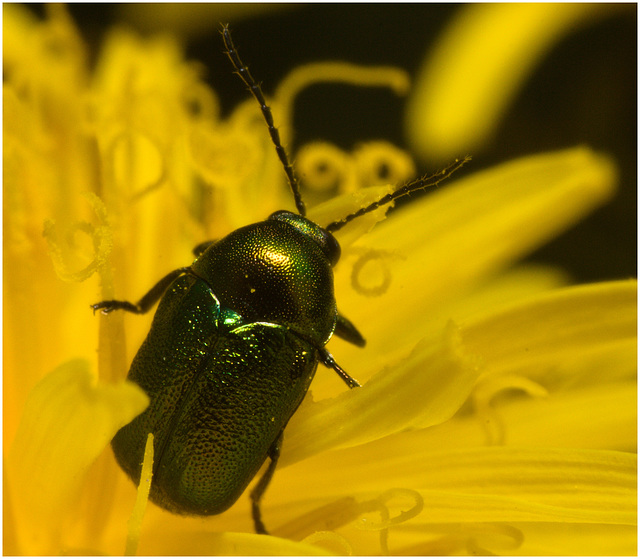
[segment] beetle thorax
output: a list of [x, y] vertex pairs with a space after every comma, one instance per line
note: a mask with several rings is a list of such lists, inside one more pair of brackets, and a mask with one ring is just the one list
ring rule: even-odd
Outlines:
[[269, 220], [240, 228], [207, 249], [192, 266], [194, 272], [208, 282], [221, 304], [239, 313], [247, 320], [254, 322], [271, 322], [288, 326], [317, 345], [325, 345], [333, 332], [337, 315], [333, 286], [333, 276], [331, 265], [323, 251], [315, 241], [285, 222]]

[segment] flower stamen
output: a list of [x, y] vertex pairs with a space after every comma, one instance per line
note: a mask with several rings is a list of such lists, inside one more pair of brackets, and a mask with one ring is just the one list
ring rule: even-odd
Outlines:
[[[524, 541], [524, 535], [522, 531], [512, 526], [506, 524], [490, 523], [469, 526], [470, 531], [467, 543], [467, 549], [471, 555], [482, 556], [494, 556], [498, 554], [488, 548], [494, 547], [504, 551], [512, 551], [518, 549]], [[490, 541], [482, 542], [483, 546], [479, 543], [485, 539]], [[492, 546], [486, 546], [488, 542]]]
[[387, 262], [390, 258], [397, 258], [401, 256], [387, 251], [371, 249], [362, 251], [362, 253], [353, 266], [351, 276], [351, 285], [356, 293], [369, 297], [373, 297], [380, 296], [387, 292], [392, 280], [392, 275]]
[[68, 229], [65, 238], [72, 239], [75, 232], [79, 231], [88, 235], [92, 240], [95, 253], [91, 262], [79, 270], [73, 271], [70, 264], [72, 256], [71, 250], [73, 247], [67, 246], [75, 243], [63, 243], [59, 229], [54, 220], [45, 220], [43, 235], [48, 243], [50, 255], [56, 272], [61, 279], [65, 281], [81, 282], [87, 279], [105, 263], [113, 245], [113, 239], [111, 230], [107, 223], [107, 216], [106, 209], [102, 201], [95, 194], [85, 191], [84, 196], [93, 209], [101, 225], [95, 226], [85, 222], [76, 222]]
[[137, 549], [140, 539], [142, 522], [147, 506], [152, 479], [154, 454], [153, 442], [154, 438], [152, 433], [148, 433], [141, 473], [136, 499], [132, 513], [128, 523], [128, 529], [125, 552], [125, 555], [132, 556], [136, 554]]
[[523, 392], [528, 396], [537, 397], [544, 397], [548, 395], [548, 391], [541, 385], [523, 376], [517, 375], [507, 375], [496, 378], [485, 378], [481, 380], [471, 396], [476, 412], [477, 418], [485, 432], [487, 446], [500, 446], [505, 444], [506, 428], [503, 420], [493, 403], [498, 394], [515, 390]]
[[[389, 555], [388, 540], [389, 527], [396, 526], [409, 520], [415, 517], [421, 513], [424, 507], [424, 502], [421, 494], [414, 490], [405, 488], [393, 488], [381, 494], [376, 498], [370, 501], [364, 502], [360, 506], [363, 513], [375, 511], [379, 512], [381, 516], [381, 522], [377, 523], [371, 522], [365, 518], [361, 518], [358, 528], [364, 530], [380, 531], [380, 545], [383, 554]], [[413, 500], [415, 504], [407, 510], [403, 510], [394, 517], [390, 516], [388, 502], [397, 498]]]

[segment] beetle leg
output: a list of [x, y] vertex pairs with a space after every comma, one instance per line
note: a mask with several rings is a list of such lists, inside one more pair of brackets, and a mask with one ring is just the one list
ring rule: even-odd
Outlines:
[[115, 310], [122, 310], [133, 313], [139, 314], [143, 314], [149, 311], [153, 306], [162, 296], [171, 283], [178, 277], [186, 272], [190, 271], [190, 267], [183, 267], [170, 272], [157, 283], [135, 304], [128, 301], [110, 300], [104, 301], [91, 305], [94, 312], [100, 309], [103, 314], [107, 314]]
[[352, 377], [341, 368], [336, 362], [331, 354], [324, 348], [319, 350], [320, 358], [324, 365], [335, 370], [338, 374], [350, 388], [362, 387], [357, 380]]
[[338, 313], [334, 334], [348, 342], [360, 347], [365, 347], [366, 341], [354, 324], [345, 317], [339, 314]]
[[261, 534], [269, 534], [264, 525], [261, 518], [260, 502], [274, 474], [280, 454], [283, 437], [283, 430], [281, 432], [269, 450], [270, 463], [267, 469], [251, 492], [250, 496], [252, 503], [252, 515], [256, 533]]

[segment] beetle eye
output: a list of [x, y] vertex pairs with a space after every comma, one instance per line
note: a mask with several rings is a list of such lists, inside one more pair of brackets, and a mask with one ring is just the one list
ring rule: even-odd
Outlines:
[[267, 220], [272, 220], [281, 221], [287, 223], [317, 243], [321, 248], [332, 267], [338, 262], [341, 252], [340, 246], [335, 238], [331, 233], [314, 222], [298, 214], [283, 210], [272, 213]]

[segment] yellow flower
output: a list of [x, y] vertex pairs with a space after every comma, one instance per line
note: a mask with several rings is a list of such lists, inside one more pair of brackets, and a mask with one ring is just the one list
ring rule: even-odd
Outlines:
[[[21, 6], [4, 5], [4, 29], [4, 552], [8, 554], [122, 553], [126, 548], [144, 554], [427, 554], [496, 553], [539, 554], [634, 554], [636, 523], [636, 283], [632, 280], [571, 287], [559, 270], [513, 264], [519, 257], [556, 235], [613, 195], [617, 169], [608, 157], [583, 147], [525, 157], [463, 178], [398, 210], [388, 221], [381, 211], [356, 221], [337, 234], [344, 252], [335, 279], [339, 309], [361, 329], [369, 344], [363, 350], [336, 339], [329, 346], [337, 361], [365, 386], [349, 392], [335, 374], [321, 367], [308, 395], [286, 430], [281, 463], [263, 502], [263, 517], [274, 537], [254, 535], [246, 495], [223, 515], [203, 519], [178, 517], [149, 504], [139, 534], [131, 517], [137, 490], [115, 464], [108, 442], [117, 430], [145, 408], [147, 395], [123, 377], [152, 317], [91, 315], [89, 304], [105, 298], [140, 298], [163, 273], [187, 264], [192, 246], [292, 205], [280, 165], [254, 100], [242, 102], [228, 119], [221, 119], [215, 93], [203, 83], [199, 66], [184, 61], [179, 44], [167, 35], [145, 40], [115, 28], [102, 47], [94, 72], [88, 72], [86, 50], [65, 10], [53, 5], [45, 22], [35, 21]], [[409, 156], [386, 144], [370, 143], [349, 154], [325, 143], [306, 147], [297, 170], [318, 190], [340, 188], [346, 193], [310, 209], [310, 217], [324, 225], [358, 207], [414, 173]], [[317, 80], [334, 80], [407, 89], [406, 74], [391, 68], [365, 69], [330, 63], [300, 69], [283, 82], [270, 104], [288, 142], [293, 135], [289, 117], [296, 92]]]
[[417, 77], [415, 91], [406, 113], [406, 125], [415, 150], [420, 156], [446, 160], [462, 149], [475, 151], [490, 139], [524, 80], [553, 46], [567, 35], [598, 19], [603, 19], [624, 9], [621, 5], [601, 3], [516, 3], [482, 4], [478, 3], [460, 9], [433, 50], [429, 52]]

